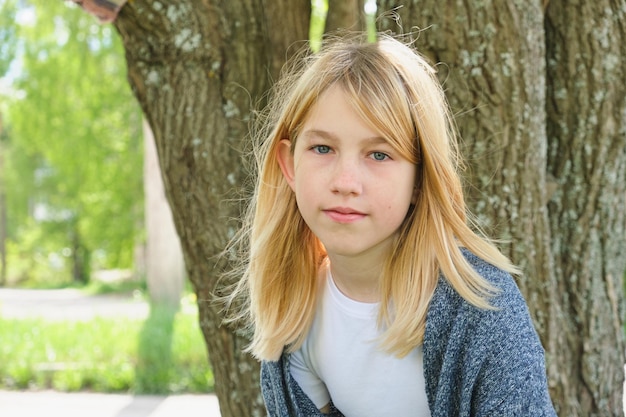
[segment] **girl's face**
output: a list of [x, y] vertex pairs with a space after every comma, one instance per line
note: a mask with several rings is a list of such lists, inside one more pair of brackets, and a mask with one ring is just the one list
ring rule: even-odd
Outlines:
[[309, 227], [324, 245], [331, 260], [337, 256], [356, 257], [372, 262], [372, 257], [380, 257], [381, 261], [387, 254], [394, 237], [404, 220], [416, 194], [415, 187], [416, 166], [396, 152], [379, 133], [367, 124], [353, 108], [341, 86], [335, 85], [322, 94], [311, 110], [292, 152], [290, 141], [285, 139], [280, 143], [277, 156], [285, 178], [294, 192], [301, 215]]

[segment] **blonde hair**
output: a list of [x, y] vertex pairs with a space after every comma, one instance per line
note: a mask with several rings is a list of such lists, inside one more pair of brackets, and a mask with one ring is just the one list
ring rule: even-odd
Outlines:
[[518, 273], [516, 269], [494, 244], [469, 226], [458, 167], [460, 162], [450, 110], [433, 68], [408, 45], [387, 35], [380, 34], [376, 43], [369, 43], [365, 35], [338, 37], [326, 42], [318, 53], [300, 57], [275, 86], [263, 127], [258, 136], [254, 154], [258, 170], [254, 192], [239, 240], [245, 243], [247, 253], [241, 268], [242, 277], [230, 298], [231, 302], [242, 295], [247, 299], [240, 314], [252, 325], [253, 335], [249, 350], [260, 360], [277, 360], [285, 347], [292, 351], [300, 346], [307, 334], [315, 314], [321, 282], [318, 272], [326, 257], [324, 246], [310, 230], [299, 213], [294, 194], [284, 178], [277, 160], [277, 146], [281, 139], [290, 139], [294, 145], [310, 110], [320, 95], [331, 86], [340, 85], [350, 98], [356, 111], [382, 134], [397, 151], [417, 166], [417, 200], [400, 229], [392, 250], [383, 268], [379, 325], [384, 329], [380, 340], [381, 349], [401, 357], [423, 343], [428, 307], [441, 273], [464, 299], [480, 308], [490, 308], [489, 298], [497, 291], [471, 267], [460, 250], [464, 247], [487, 262], [511, 273]]

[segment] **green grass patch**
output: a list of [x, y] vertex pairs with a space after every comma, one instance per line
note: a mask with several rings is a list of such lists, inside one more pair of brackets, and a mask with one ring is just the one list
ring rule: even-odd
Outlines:
[[[130, 293], [138, 291], [143, 292], [147, 292], [147, 285], [145, 280], [137, 280], [127, 279], [109, 282], [92, 279], [89, 283], [85, 284], [68, 281], [58, 281], [52, 280], [45, 282], [29, 281], [23, 282], [18, 286], [12, 286], [13, 288], [28, 289], [45, 289], [49, 290], [56, 289], [76, 289], [90, 295], [98, 295], [116, 293]], [[187, 292], [192, 291], [189, 288]]]
[[42, 319], [0, 319], [0, 387], [6, 389], [52, 389], [64, 391], [130, 392], [140, 394], [204, 393], [213, 391], [213, 376], [209, 366], [204, 342], [198, 323], [196, 312], [188, 308], [175, 312], [160, 308], [152, 308], [150, 316], [145, 320], [121, 318], [99, 318], [89, 321], [49, 321]]
[[123, 280], [115, 282], [105, 282], [93, 280], [86, 285], [82, 286], [77, 285], [71, 286], [67, 286], [64, 288], [75, 288], [79, 289], [85, 293], [91, 295], [115, 294], [126, 293], [147, 293], [147, 286], [145, 281]]

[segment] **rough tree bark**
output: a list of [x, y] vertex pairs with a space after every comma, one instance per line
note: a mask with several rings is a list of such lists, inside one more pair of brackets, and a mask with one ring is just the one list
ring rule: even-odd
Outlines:
[[325, 32], [331, 32], [340, 29], [345, 29], [354, 31], [366, 29], [366, 23], [364, 9], [365, 0], [347, 0], [335, 1], [331, 0], [328, 5], [328, 9], [326, 21]]
[[626, 2], [613, 0], [577, 1], [552, 0], [548, 5], [546, 16], [547, 74], [548, 170], [558, 184], [548, 206], [552, 233], [552, 244], [558, 281], [558, 301], [566, 315], [560, 323], [559, 354], [555, 359], [558, 369], [553, 375], [558, 380], [556, 396], [562, 401], [565, 416], [622, 416], [622, 399], [623, 365], [626, 361], [623, 328], [623, 281], [625, 265], [626, 159], [626, 46]]
[[224, 2], [205, 0], [184, 0], [166, 3], [154, 0], [135, 0], [124, 5], [115, 23], [126, 49], [129, 82], [154, 133], [167, 196], [172, 208], [176, 228], [181, 240], [188, 275], [197, 293], [201, 327], [206, 341], [215, 379], [222, 417], [261, 416], [264, 411], [258, 388], [258, 364], [242, 351], [248, 340], [221, 325], [220, 307], [211, 300], [220, 273], [228, 267], [226, 259], [218, 257], [237, 227], [240, 207], [232, 200], [238, 196], [232, 191], [241, 186], [246, 174], [242, 168], [241, 153], [250, 122], [250, 111], [269, 87], [295, 43], [308, 39], [310, 4], [309, 0], [247, 0]]
[[526, 297], [547, 355], [551, 394], [559, 416], [621, 415], [622, 366], [624, 362], [622, 280], [626, 259], [618, 252], [625, 244], [624, 200], [626, 183], [624, 62], [617, 57], [624, 56], [624, 3], [616, 1], [583, 2], [550, 1], [544, 31], [544, 9], [540, 1], [527, 2], [493, 1], [471, 2], [420, 0], [398, 2], [379, 0], [378, 12], [383, 13], [403, 4], [397, 11], [398, 20], [386, 19], [380, 22], [383, 29], [412, 31], [417, 47], [436, 64], [458, 122], [464, 154], [468, 160], [469, 205], [490, 234], [510, 242], [502, 247], [526, 273], [518, 282]]

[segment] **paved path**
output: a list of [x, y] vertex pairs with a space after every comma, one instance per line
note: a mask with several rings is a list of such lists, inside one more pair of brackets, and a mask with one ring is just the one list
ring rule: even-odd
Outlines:
[[5, 417], [170, 417], [220, 417], [219, 407], [217, 399], [214, 395], [182, 395], [162, 397], [156, 396], [137, 396], [113, 394], [81, 393], [62, 393], [51, 391], [32, 392], [0, 391], [0, 416]]
[[32, 290], [0, 288], [0, 316], [8, 318], [43, 317], [47, 319], [65, 319], [88, 320], [98, 316], [123, 316], [141, 319], [149, 316], [149, 304], [141, 298], [135, 298], [131, 295], [86, 295], [80, 291], [75, 289], [43, 290]]

